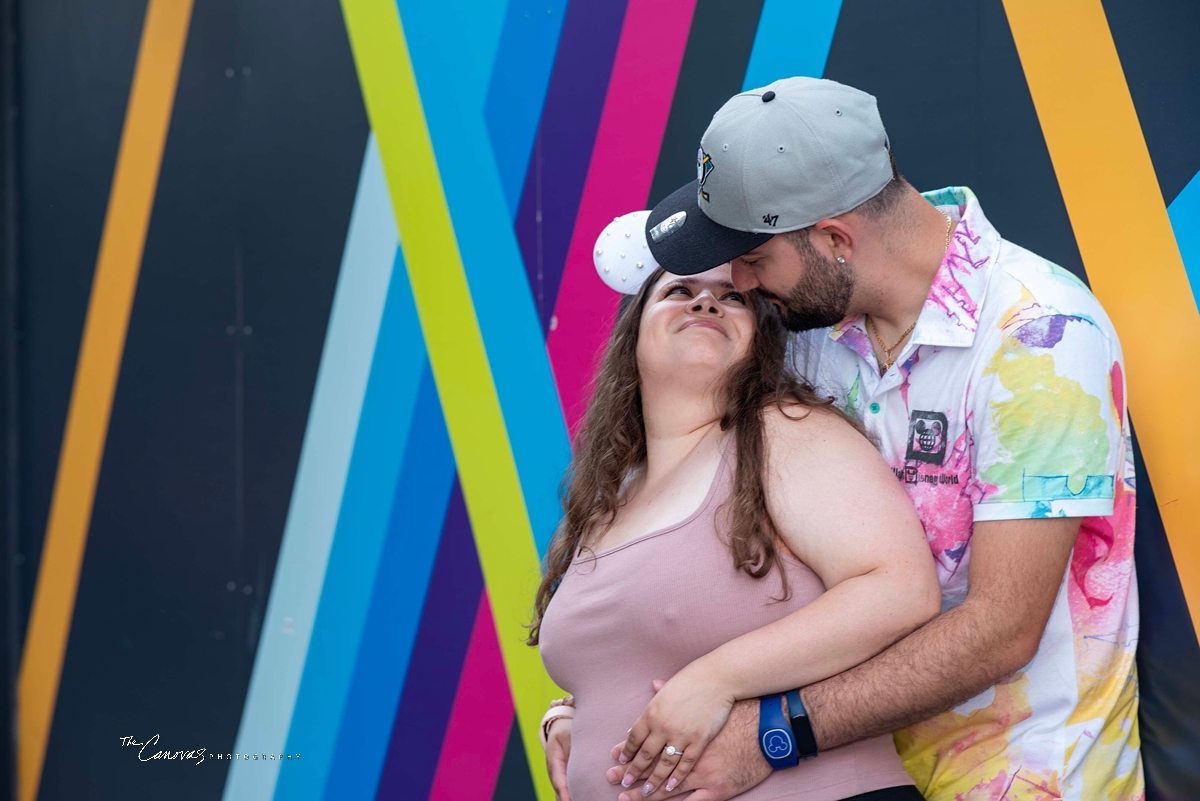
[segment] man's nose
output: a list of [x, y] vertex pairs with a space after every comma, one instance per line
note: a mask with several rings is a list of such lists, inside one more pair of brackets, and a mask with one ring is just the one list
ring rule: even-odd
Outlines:
[[731, 280], [735, 287], [738, 291], [744, 293], [757, 288], [761, 285], [753, 270], [747, 266], [739, 259], [734, 259], [731, 264]]

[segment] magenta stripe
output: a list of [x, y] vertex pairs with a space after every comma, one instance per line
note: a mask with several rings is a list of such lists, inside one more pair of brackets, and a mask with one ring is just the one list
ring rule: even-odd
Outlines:
[[630, 0], [624, 22], [583, 194], [575, 224], [547, 345], [568, 428], [573, 437], [584, 412], [594, 368], [613, 324], [619, 297], [596, 277], [591, 252], [596, 236], [613, 217], [645, 207], [657, 161], [695, 6], [695, 0]]
[[460, 801], [464, 799], [490, 799], [495, 789], [515, 712], [486, 590], [481, 597], [471, 638], [429, 796], [430, 801]]

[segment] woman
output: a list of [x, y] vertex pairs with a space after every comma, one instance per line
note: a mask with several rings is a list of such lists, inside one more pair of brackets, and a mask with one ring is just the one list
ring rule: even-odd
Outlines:
[[[550, 548], [531, 633], [552, 678], [575, 697], [574, 719], [553, 720], [551, 732], [570, 726], [569, 793], [573, 801], [612, 801], [617, 791], [605, 777], [612, 747], [636, 718], [647, 749], [663, 755], [643, 789], [674, 789], [724, 723], [734, 701], [784, 692], [829, 677], [869, 658], [937, 614], [941, 597], [926, 542], [913, 510], [890, 470], [855, 426], [787, 372], [783, 326], [764, 300], [735, 292], [726, 265], [696, 276], [678, 277], [656, 270], [619, 317], [605, 356], [568, 480], [565, 519]], [[895, 798], [918, 798], [888, 736], [831, 751], [795, 770], [777, 771], [743, 799], [841, 799], [893, 787]], [[679, 742], [657, 742], [655, 731], [680, 731]], [[651, 680], [670, 678], [652, 699]]]

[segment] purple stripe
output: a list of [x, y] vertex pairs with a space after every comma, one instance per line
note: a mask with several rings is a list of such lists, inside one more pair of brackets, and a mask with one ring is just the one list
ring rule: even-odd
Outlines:
[[401, 700], [394, 725], [376, 798], [428, 798], [483, 589], [482, 574], [460, 485], [456, 477], [447, 510], [443, 531]]
[[568, 3], [559, 45], [514, 226], [544, 333], [548, 330], [589, 165], [626, 8], [626, 0], [589, 0]]

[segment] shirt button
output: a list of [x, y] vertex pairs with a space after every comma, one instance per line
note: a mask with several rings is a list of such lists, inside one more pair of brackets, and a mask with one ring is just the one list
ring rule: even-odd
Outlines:
[[869, 407], [870, 412], [873, 414], [877, 414], [880, 410], [880, 405], [876, 402], [872, 402]]

